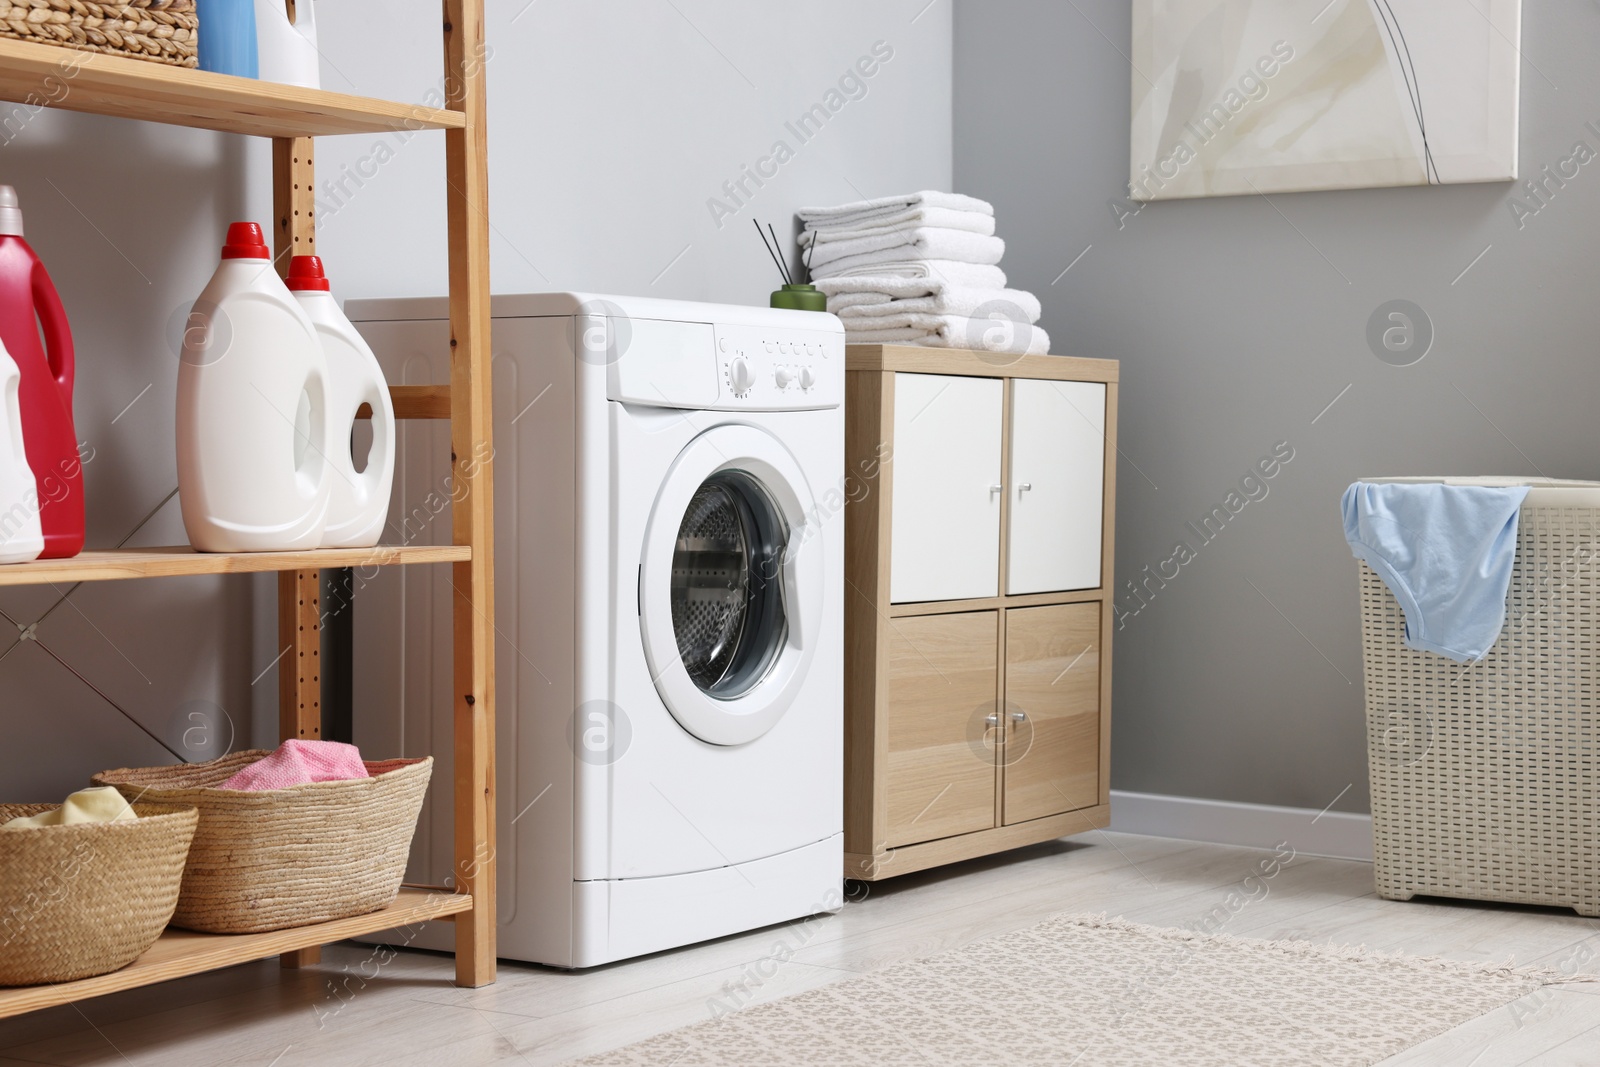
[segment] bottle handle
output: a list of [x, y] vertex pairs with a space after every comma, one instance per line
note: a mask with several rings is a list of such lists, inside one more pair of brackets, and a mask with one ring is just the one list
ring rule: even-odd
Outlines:
[[53, 377], [69, 401], [74, 387], [75, 373], [75, 352], [69, 323], [59, 295], [43, 265], [36, 263], [32, 275], [32, 292], [35, 311], [38, 317], [45, 344], [48, 363]]
[[361, 474], [360, 487], [364, 498], [363, 503], [375, 497], [381, 490], [386, 478], [392, 478], [392, 462], [388, 465], [391, 469], [386, 471], [385, 465], [375, 461], [380, 457], [392, 457], [395, 431], [395, 423], [392, 404], [385, 386], [380, 382], [364, 401], [371, 409], [371, 425], [373, 437], [368, 453], [367, 467]]
[[315, 365], [309, 372], [304, 387], [310, 402], [309, 423], [309, 453], [304, 466], [296, 472], [302, 494], [308, 502], [313, 502], [325, 488], [325, 484], [331, 473], [326, 451], [329, 414], [327, 401], [325, 373]]

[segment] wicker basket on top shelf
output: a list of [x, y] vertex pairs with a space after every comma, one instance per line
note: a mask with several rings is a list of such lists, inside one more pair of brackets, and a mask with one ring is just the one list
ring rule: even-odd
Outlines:
[[0, 0], [0, 36], [152, 61], [175, 66], [193, 68], [197, 66], [198, 19], [195, 0], [130, 0], [102, 3], [89, 0]]

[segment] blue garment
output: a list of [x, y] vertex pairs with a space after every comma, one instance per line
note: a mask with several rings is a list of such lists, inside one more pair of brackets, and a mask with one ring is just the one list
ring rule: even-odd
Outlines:
[[1529, 487], [1490, 487], [1461, 485], [1357, 482], [1349, 487], [1342, 499], [1345, 534], [1355, 556], [1365, 561], [1386, 583], [1405, 614], [1405, 644], [1412, 649], [1434, 652], [1461, 663], [1481, 659], [1488, 653], [1504, 625], [1506, 600], [1515, 556], [1519, 509]]

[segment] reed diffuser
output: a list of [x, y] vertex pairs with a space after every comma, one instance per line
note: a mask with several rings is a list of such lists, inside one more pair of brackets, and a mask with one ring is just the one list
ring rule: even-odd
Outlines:
[[[769, 303], [772, 308], [777, 308], [819, 312], [827, 312], [826, 296], [811, 284], [809, 253], [804, 263], [807, 281], [796, 284], [784, 259], [780, 254], [781, 245], [771, 224], [767, 223], [767, 230], [763, 231], [760, 222], [752, 220], [763, 242], [779, 271], [783, 282], [782, 286], [771, 294]], [[768, 233], [772, 235], [768, 244]]]

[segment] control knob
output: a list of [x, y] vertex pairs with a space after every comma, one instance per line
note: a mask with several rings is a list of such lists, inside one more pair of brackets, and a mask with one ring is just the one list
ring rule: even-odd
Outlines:
[[736, 394], [746, 394], [755, 383], [755, 375], [746, 359], [739, 357], [731, 361], [729, 368], [729, 378], [731, 386]]
[[809, 367], [805, 367], [800, 370], [799, 379], [801, 387], [808, 390], [814, 387], [816, 383], [816, 378], [813, 370]]
[[774, 378], [777, 386], [781, 389], [787, 388], [794, 380], [794, 374], [788, 367], [777, 367], [774, 372]]

